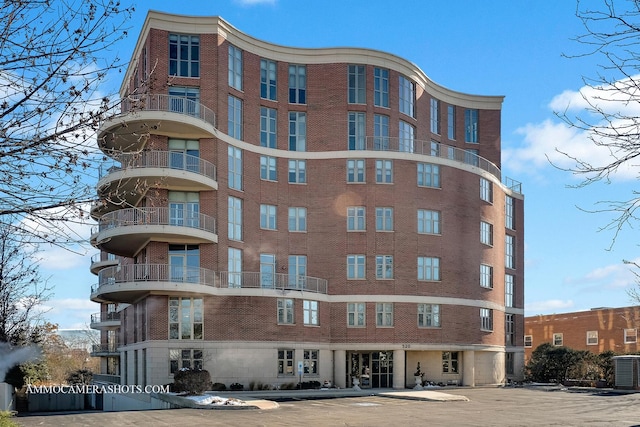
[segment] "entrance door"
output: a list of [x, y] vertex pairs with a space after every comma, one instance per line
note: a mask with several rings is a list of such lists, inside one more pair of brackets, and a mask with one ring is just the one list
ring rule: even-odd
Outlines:
[[347, 353], [347, 381], [346, 383], [349, 388], [352, 384], [352, 377], [357, 375], [361, 388], [391, 388], [393, 384], [393, 363], [392, 358], [393, 352], [389, 351], [382, 351], [378, 352], [353, 352]]

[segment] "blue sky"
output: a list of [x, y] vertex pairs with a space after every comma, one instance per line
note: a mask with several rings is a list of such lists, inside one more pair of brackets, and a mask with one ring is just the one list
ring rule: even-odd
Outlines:
[[[174, 1], [156, 0], [152, 2], [137, 2], [129, 38], [117, 47], [124, 59], [130, 56], [150, 4], [154, 10], [191, 15], [219, 15], [243, 32], [272, 43], [300, 47], [365, 47], [392, 53], [415, 63], [436, 83], [457, 91], [485, 95], [505, 95], [502, 118], [503, 174], [522, 182], [525, 196], [525, 315], [569, 312], [597, 307], [634, 305], [625, 291], [635, 284], [634, 276], [622, 259], [640, 261], [640, 255], [635, 230], [627, 229], [613, 243], [614, 235], [609, 231], [598, 231], [612, 219], [607, 215], [584, 212], [600, 208], [596, 202], [603, 200], [625, 200], [632, 197], [637, 175], [627, 169], [608, 185], [597, 184], [580, 189], [568, 188], [580, 182], [578, 178], [551, 166], [548, 157], [561, 166], [568, 166], [565, 159], [557, 154], [556, 148], [591, 159], [604, 158], [586, 139], [584, 134], [568, 128], [553, 113], [558, 110], [579, 111], [583, 86], [582, 76], [595, 76], [600, 57], [567, 58], [562, 55], [580, 53], [582, 48], [573, 38], [585, 31], [575, 14], [576, 4], [571, 0], [514, 1], [510, 0], [473, 1], [373, 0], [269, 0], [193, 0], [184, 4]], [[54, 288], [55, 296], [47, 305], [52, 308], [45, 316], [63, 328], [87, 327], [91, 313], [98, 311], [98, 305], [89, 301], [90, 286], [98, 280], [89, 271], [90, 257], [98, 251], [86, 246], [83, 256], [46, 248], [42, 271]], [[101, 90], [106, 93], [118, 90], [120, 74], [114, 76]], [[80, 231], [89, 238], [89, 228]]]

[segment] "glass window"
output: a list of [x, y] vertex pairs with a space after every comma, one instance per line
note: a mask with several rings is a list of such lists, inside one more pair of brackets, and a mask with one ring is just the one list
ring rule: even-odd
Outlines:
[[365, 65], [348, 65], [348, 103], [353, 104], [366, 104]]
[[199, 349], [169, 349], [169, 357], [170, 373], [174, 374], [181, 369], [203, 369], [203, 351]]
[[262, 99], [277, 100], [277, 69], [276, 62], [265, 59], [261, 59], [260, 64], [260, 95]]
[[242, 100], [233, 96], [229, 95], [228, 98], [228, 132], [229, 136], [242, 140]]
[[296, 104], [306, 104], [306, 65], [289, 65], [289, 103]]
[[347, 159], [347, 183], [365, 183], [365, 159]]
[[263, 288], [274, 288], [275, 284], [276, 262], [274, 254], [260, 254], [260, 286]]
[[305, 325], [319, 325], [318, 306], [318, 301], [304, 300], [303, 303], [303, 317]]
[[436, 157], [439, 157], [440, 155], [440, 143], [439, 143], [436, 141], [431, 141], [430, 144], [430, 150], [429, 155]]
[[242, 200], [236, 197], [228, 196], [228, 238], [231, 240], [242, 241]]
[[527, 348], [531, 348], [533, 344], [532, 341], [532, 335], [525, 335], [524, 338], [524, 347]]
[[278, 375], [287, 376], [295, 376], [296, 372], [294, 368], [294, 350], [288, 349], [278, 349]]
[[556, 346], [563, 346], [563, 334], [561, 333], [554, 333], [553, 336], [553, 345]]
[[289, 160], [288, 177], [288, 183], [297, 183], [301, 184], [306, 183], [306, 160]]
[[348, 150], [365, 150], [365, 113], [359, 112], [348, 112]]
[[376, 183], [393, 183], [393, 160], [376, 160]]
[[389, 207], [387, 208], [376, 208], [376, 231], [393, 231], [393, 208]]
[[364, 231], [366, 228], [365, 207], [347, 207], [347, 231]]
[[376, 114], [374, 117], [374, 150], [386, 151], [389, 150], [389, 117], [387, 116]]
[[414, 127], [408, 123], [401, 120], [399, 123], [399, 151], [403, 152], [407, 152], [414, 153]]
[[233, 45], [229, 45], [228, 56], [228, 82], [229, 86], [239, 90], [243, 90], [242, 83], [243, 64], [242, 55], [242, 51]]
[[481, 221], [480, 226], [480, 242], [486, 245], [492, 246], [493, 244], [493, 225], [487, 222], [483, 221]]
[[443, 373], [459, 373], [458, 358], [458, 352], [442, 352], [442, 363]]
[[435, 257], [417, 257], [417, 270], [418, 280], [425, 281], [440, 281], [440, 268], [440, 259]]
[[376, 327], [393, 327], [393, 303], [376, 303]]
[[480, 286], [487, 288], [493, 288], [493, 267], [485, 264], [480, 264]]
[[347, 255], [347, 279], [355, 280], [356, 279], [366, 279], [366, 266], [365, 255]]
[[203, 298], [191, 298], [169, 297], [169, 339], [182, 339], [189, 340], [196, 339], [203, 340]]
[[418, 327], [440, 327], [440, 305], [436, 304], [418, 304], [417, 308], [418, 316]]
[[289, 207], [289, 214], [288, 223], [289, 231], [293, 231], [300, 232], [307, 231], [307, 219], [306, 217], [307, 213], [307, 209], [303, 207]]
[[514, 307], [514, 285], [515, 279], [513, 275], [509, 274], [505, 274], [505, 307]]
[[464, 152], [464, 162], [471, 165], [475, 166], [479, 166], [479, 151], [475, 149], [465, 149]]
[[286, 298], [277, 298], [277, 316], [279, 324], [294, 324], [294, 300]]
[[170, 138], [168, 141], [169, 151], [169, 167], [175, 169], [185, 170], [198, 173], [200, 172], [199, 145], [199, 140], [187, 140]]
[[587, 345], [597, 345], [599, 340], [598, 339], [598, 332], [597, 330], [595, 331], [587, 331], [586, 333], [586, 337]]
[[198, 245], [170, 244], [169, 247], [169, 264], [171, 281], [178, 282], [200, 283], [200, 264], [199, 249]]
[[478, 109], [465, 109], [465, 141], [469, 143], [478, 143]]
[[262, 180], [277, 181], [277, 160], [275, 157], [267, 156], [260, 156], [260, 176]]
[[374, 105], [381, 107], [389, 107], [389, 71], [390, 70], [376, 67], [374, 70]]
[[516, 346], [515, 335], [515, 320], [514, 322], [515, 314], [505, 314], [505, 346]]
[[318, 360], [319, 350], [303, 350], [303, 373], [309, 375], [318, 375], [319, 371], [319, 367]]
[[417, 212], [417, 217], [418, 225], [417, 229], [419, 234], [441, 234], [440, 227], [440, 212], [436, 211], [428, 210], [421, 210], [420, 208]]
[[493, 309], [481, 308], [480, 310], [481, 326], [481, 330], [490, 331], [494, 330], [493, 329]]
[[431, 98], [430, 103], [430, 124], [431, 132], [435, 134], [440, 134], [440, 129], [439, 106], [440, 102], [437, 99]]
[[366, 318], [366, 307], [365, 303], [347, 303], [347, 323], [349, 327], [364, 327]]
[[242, 251], [239, 249], [228, 247], [228, 288], [242, 288]]
[[430, 164], [426, 163], [417, 163], [417, 185], [425, 187], [440, 188], [440, 170], [439, 165]]
[[480, 196], [481, 200], [491, 203], [493, 202], [493, 191], [492, 182], [484, 178], [480, 178]]
[[298, 289], [304, 289], [306, 284], [307, 268], [307, 257], [303, 255], [290, 255], [288, 259], [289, 278], [289, 286]]
[[264, 107], [260, 107], [260, 142], [261, 146], [271, 148], [277, 148], [277, 113], [276, 109]]
[[169, 89], [169, 107], [170, 111], [193, 116], [198, 116], [200, 107], [199, 97], [201, 89], [192, 87], [171, 86]]
[[272, 230], [276, 230], [277, 226], [276, 211], [276, 206], [272, 205], [260, 204], [260, 228], [265, 229]]
[[511, 230], [515, 230], [515, 199], [507, 195], [505, 198], [505, 226]]
[[449, 104], [448, 109], [448, 137], [451, 141], [456, 139], [456, 129], [455, 125], [456, 117], [456, 110], [455, 106]]
[[515, 269], [515, 237], [510, 235], [505, 235], [505, 268]]
[[242, 152], [238, 147], [228, 146], [228, 187], [238, 190], [242, 190], [243, 186], [243, 182], [242, 163]]
[[415, 84], [403, 76], [399, 76], [399, 111], [411, 117], [415, 117], [414, 105], [415, 103]]
[[169, 34], [169, 75], [173, 76], [188, 77], [199, 77], [199, 36], [193, 35], [189, 35]]
[[306, 113], [300, 112], [289, 112], [289, 151], [306, 151]]
[[624, 332], [624, 342], [625, 344], [636, 343], [637, 341], [637, 330], [635, 329], [625, 329]]
[[194, 192], [168, 191], [169, 209], [169, 225], [199, 228], [200, 226], [199, 199], [199, 192]]
[[376, 279], [393, 279], [393, 255], [376, 255]]

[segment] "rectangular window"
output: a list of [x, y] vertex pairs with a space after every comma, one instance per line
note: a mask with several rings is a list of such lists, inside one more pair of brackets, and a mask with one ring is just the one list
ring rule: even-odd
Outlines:
[[173, 76], [188, 77], [199, 77], [199, 36], [193, 35], [189, 35], [169, 34], [169, 75]]
[[175, 374], [178, 370], [185, 369], [193, 369], [198, 370], [203, 369], [203, 351], [198, 349], [169, 349], [169, 355], [170, 373]]
[[484, 178], [480, 178], [480, 199], [489, 203], [493, 203], [493, 191], [492, 182]]
[[275, 284], [276, 263], [276, 259], [274, 254], [260, 254], [260, 286], [263, 288], [274, 288]]
[[481, 308], [480, 310], [481, 326], [481, 330], [488, 331], [492, 331], [493, 329], [493, 309]]
[[458, 352], [442, 352], [442, 373], [459, 373], [458, 358]]
[[286, 298], [277, 298], [277, 318], [279, 324], [294, 324], [294, 300]]
[[288, 163], [288, 182], [302, 184], [306, 183], [306, 160], [296, 160], [290, 159]]
[[475, 166], [479, 166], [479, 151], [475, 149], [465, 149], [464, 152], [464, 162], [467, 164]]
[[277, 181], [277, 165], [276, 161], [277, 161], [275, 157], [267, 156], [260, 156], [260, 176], [262, 180]]
[[243, 65], [242, 55], [242, 51], [233, 45], [229, 45], [228, 56], [228, 82], [229, 86], [239, 90], [243, 89], [242, 83]]
[[347, 159], [347, 183], [365, 183], [365, 159]]
[[401, 120], [399, 123], [399, 146], [398, 148], [400, 152], [405, 152], [414, 153], [414, 127], [408, 123]]
[[169, 89], [169, 107], [170, 111], [193, 116], [198, 116], [200, 107], [200, 89], [196, 87], [191, 87], [171, 86]]
[[563, 346], [563, 334], [561, 333], [554, 333], [553, 336], [553, 345], [556, 346]]
[[436, 304], [418, 304], [417, 308], [418, 316], [418, 327], [440, 327], [440, 305]]
[[203, 339], [203, 298], [191, 298], [169, 297], [169, 339], [199, 340]]
[[169, 225], [182, 226], [197, 228], [200, 226], [200, 216], [199, 212], [200, 208], [198, 192], [191, 192], [171, 191], [168, 192], [169, 210]]
[[364, 327], [366, 319], [366, 307], [365, 303], [347, 303], [347, 322], [349, 327]]
[[487, 222], [483, 221], [481, 221], [480, 226], [480, 242], [486, 245], [492, 246], [493, 244], [493, 225]]
[[260, 204], [260, 228], [265, 229], [272, 230], [276, 230], [277, 226], [276, 209], [276, 205], [272, 205]]
[[242, 100], [233, 96], [229, 95], [228, 98], [228, 132], [229, 136], [242, 140]]
[[306, 151], [306, 113], [302, 112], [289, 112], [289, 151]]
[[376, 327], [393, 327], [393, 303], [376, 303]]
[[278, 349], [278, 375], [285, 376], [295, 376], [296, 372], [294, 368], [294, 350], [290, 349]]
[[239, 249], [228, 247], [228, 288], [242, 288], [242, 283], [241, 279], [242, 277], [242, 251]]
[[365, 207], [347, 207], [347, 231], [365, 231], [366, 227]]
[[513, 352], [506, 352], [505, 355], [505, 373], [508, 375], [514, 375], [515, 373], [515, 356]]
[[389, 150], [389, 117], [387, 116], [376, 114], [374, 117], [374, 150], [385, 151]]
[[411, 117], [415, 117], [414, 104], [415, 106], [415, 84], [403, 76], [399, 76], [399, 111]]
[[393, 231], [393, 208], [389, 207], [387, 208], [376, 208], [376, 231]]
[[376, 183], [393, 183], [393, 164], [392, 160], [376, 160]]
[[277, 139], [276, 135], [277, 127], [277, 113], [276, 109], [264, 107], [260, 107], [260, 142], [261, 146], [271, 148], [277, 148]]
[[381, 107], [389, 107], [389, 71], [390, 70], [376, 67], [374, 70], [374, 105]]
[[505, 307], [514, 307], [514, 291], [515, 279], [513, 275], [509, 274], [505, 274]]
[[532, 335], [525, 335], [524, 338], [524, 347], [527, 348], [531, 348], [533, 345]]
[[430, 144], [430, 150], [429, 155], [433, 156], [434, 157], [440, 157], [440, 143], [439, 143], [436, 141], [431, 141]]
[[242, 241], [242, 200], [236, 197], [228, 196], [228, 238], [231, 240]]
[[493, 288], [493, 267], [485, 264], [480, 264], [480, 286], [487, 288]]
[[515, 230], [515, 199], [512, 197], [507, 195], [505, 198], [505, 225], [507, 229]]
[[277, 69], [276, 62], [271, 60], [261, 59], [260, 64], [260, 95], [262, 99], [277, 100]]
[[624, 329], [624, 343], [627, 344], [636, 343], [637, 341], [637, 329]]
[[289, 65], [289, 103], [296, 104], [306, 104], [306, 65]]
[[515, 269], [515, 237], [510, 235], [505, 235], [505, 268]]
[[466, 109], [465, 112], [465, 142], [472, 143], [478, 143], [478, 109]]
[[424, 187], [440, 188], [440, 173], [439, 165], [430, 164], [426, 163], [417, 163], [417, 185]]
[[348, 103], [353, 104], [365, 104], [366, 102], [365, 65], [348, 65]]
[[440, 101], [436, 100], [438, 99], [431, 98], [430, 103], [431, 110], [430, 111], [430, 124], [431, 132], [435, 134], [440, 134], [440, 128], [439, 107]]
[[290, 207], [289, 210], [288, 225], [289, 231], [294, 232], [303, 232], [307, 231], [307, 209], [303, 207]]
[[393, 279], [393, 256], [389, 255], [377, 255], [376, 258], [376, 279]]
[[347, 255], [347, 279], [354, 280], [361, 279], [365, 279], [366, 263], [365, 259], [366, 259], [365, 255]]
[[242, 190], [243, 186], [243, 182], [242, 163], [242, 151], [238, 148], [232, 146], [228, 146], [228, 187], [238, 190]]
[[417, 257], [417, 276], [418, 280], [425, 281], [440, 281], [440, 258], [434, 257]]
[[365, 113], [361, 112], [348, 112], [348, 150], [365, 150], [365, 138], [366, 134], [365, 127]]
[[315, 326], [319, 325], [318, 306], [318, 301], [304, 300], [303, 303], [303, 317], [304, 325], [315, 325]]
[[419, 234], [441, 234], [440, 223], [440, 212], [436, 211], [419, 209], [417, 212], [417, 220], [418, 224], [417, 229]]
[[307, 375], [318, 375], [319, 369], [318, 360], [319, 350], [303, 350], [303, 373]]
[[515, 335], [515, 314], [505, 314], [505, 346], [516, 346]]
[[448, 139], [453, 140], [457, 139], [456, 138], [456, 131], [455, 133], [456, 127], [455, 128], [456, 111], [455, 106], [449, 104], [448, 109]]
[[288, 259], [288, 281], [289, 287], [297, 289], [303, 289], [306, 287], [307, 267], [307, 257], [303, 255], [290, 255]]
[[171, 282], [177, 282], [200, 283], [201, 278], [199, 249], [198, 245], [170, 244], [169, 247], [169, 270]]
[[598, 332], [597, 330], [595, 331], [587, 331], [586, 334], [586, 344], [589, 345], [597, 345], [599, 340], [598, 339]]

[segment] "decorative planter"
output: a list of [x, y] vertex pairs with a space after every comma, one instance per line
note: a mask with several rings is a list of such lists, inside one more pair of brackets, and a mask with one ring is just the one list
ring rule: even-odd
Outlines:
[[412, 389], [417, 390], [421, 390], [423, 389], [422, 384], [422, 376], [415, 376], [415, 382], [416, 384], [414, 388]]
[[352, 379], [352, 385], [353, 385], [352, 389], [358, 391], [362, 389], [359, 387], [360, 383], [360, 379], [355, 376], [353, 376]]

